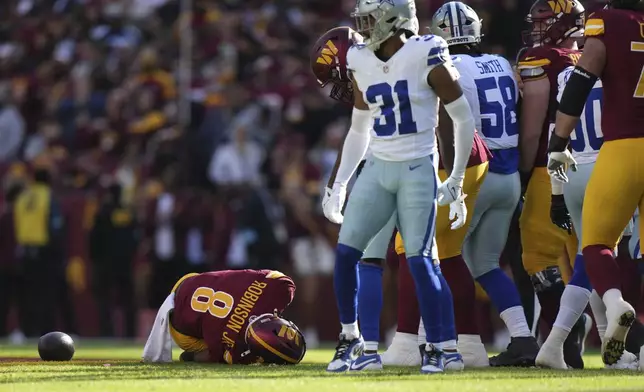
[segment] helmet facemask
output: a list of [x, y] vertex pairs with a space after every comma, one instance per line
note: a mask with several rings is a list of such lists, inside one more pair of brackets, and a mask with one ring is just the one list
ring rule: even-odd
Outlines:
[[389, 1], [367, 0], [359, 0], [351, 16], [355, 18], [357, 32], [364, 36], [366, 46], [375, 51], [379, 48], [381, 44], [401, 29], [407, 29], [416, 34], [418, 33], [418, 22], [416, 18], [416, 10], [414, 1], [394, 0]]

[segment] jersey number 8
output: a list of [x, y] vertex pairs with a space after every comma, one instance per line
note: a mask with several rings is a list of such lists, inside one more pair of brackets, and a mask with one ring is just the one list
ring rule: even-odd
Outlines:
[[[516, 110], [517, 102], [517, 92], [515, 82], [510, 76], [503, 76], [498, 78], [494, 77], [479, 79], [475, 81], [478, 92], [481, 117], [481, 132], [487, 138], [501, 138], [504, 133], [508, 136], [518, 135], [518, 127]], [[501, 96], [501, 101], [489, 99], [487, 92], [491, 90], [494, 91], [499, 91]]]
[[[417, 133], [417, 125], [413, 118], [410, 100], [409, 99], [409, 89], [407, 80], [401, 80], [396, 82], [393, 87], [388, 83], [381, 83], [371, 86], [367, 89], [365, 94], [368, 102], [374, 104], [379, 104], [381, 111], [381, 117], [375, 119], [373, 128], [378, 137], [392, 136], [397, 130], [400, 135]], [[395, 108], [397, 103], [394, 100], [394, 93], [397, 98], [400, 119], [400, 123], [397, 123]]]
[[228, 293], [221, 291], [215, 291], [209, 287], [200, 287], [195, 290], [191, 299], [191, 309], [200, 313], [209, 313], [213, 316], [219, 318], [225, 318], [229, 315], [233, 308], [234, 302], [234, 298]]

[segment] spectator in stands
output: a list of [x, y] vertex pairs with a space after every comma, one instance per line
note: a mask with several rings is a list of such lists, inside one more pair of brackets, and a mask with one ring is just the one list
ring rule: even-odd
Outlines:
[[0, 81], [0, 162], [8, 162], [17, 158], [25, 133], [25, 123], [20, 113], [11, 101], [10, 88], [10, 84], [6, 81]]
[[260, 179], [260, 167], [264, 160], [264, 152], [262, 148], [259, 144], [248, 138], [247, 131], [247, 125], [243, 122], [235, 125], [232, 130], [231, 141], [225, 143], [215, 150], [210, 164], [209, 173], [210, 180], [216, 185], [225, 187], [238, 186], [245, 184], [258, 184]]
[[153, 308], [163, 302], [178, 279], [188, 272], [180, 234], [180, 219], [186, 206], [180, 202], [177, 188], [176, 167], [170, 166], [164, 170], [162, 178], [162, 187], [147, 207], [146, 222], [147, 229], [146, 234], [151, 245], [149, 259], [151, 264], [152, 278], [150, 290], [150, 303]]
[[115, 183], [110, 186], [94, 219], [94, 224], [90, 232], [89, 241], [89, 251], [93, 266], [93, 287], [99, 313], [101, 336], [108, 337], [114, 337], [113, 303], [111, 299], [116, 296], [118, 305], [122, 308], [125, 324], [125, 337], [135, 338], [135, 304], [133, 300], [134, 294], [133, 271], [134, 258], [140, 238], [139, 227], [134, 212], [123, 204], [122, 189], [121, 184]]
[[44, 167], [36, 167], [32, 182], [17, 198], [14, 207], [14, 226], [18, 250], [19, 262], [24, 273], [25, 287], [26, 335], [32, 337], [38, 336], [56, 329], [55, 318], [58, 310], [62, 312], [66, 330], [73, 333], [75, 329], [70, 300], [65, 279], [64, 226], [64, 216], [57, 198], [52, 192], [50, 171]]

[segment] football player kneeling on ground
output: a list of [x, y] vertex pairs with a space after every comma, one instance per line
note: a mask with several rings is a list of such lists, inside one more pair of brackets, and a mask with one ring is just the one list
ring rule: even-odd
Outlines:
[[295, 286], [291, 278], [277, 271], [263, 270], [237, 270], [189, 274], [179, 280], [159, 310], [143, 352], [143, 362], [172, 362], [172, 340], [183, 350], [180, 359], [186, 361], [237, 364], [269, 363], [278, 364], [298, 364], [307, 350], [304, 337], [295, 324], [278, 316], [293, 300]]

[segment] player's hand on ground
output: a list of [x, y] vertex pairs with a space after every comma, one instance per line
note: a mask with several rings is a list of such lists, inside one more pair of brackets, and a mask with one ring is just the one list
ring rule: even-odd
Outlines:
[[346, 185], [336, 184], [332, 189], [325, 187], [325, 193], [322, 204], [323, 212], [326, 218], [333, 223], [340, 224], [343, 222], [343, 218], [342, 211], [346, 197]]
[[453, 202], [449, 205], [450, 211], [449, 215], [449, 219], [451, 223], [451, 230], [457, 230], [465, 225], [467, 216], [467, 209], [466, 205], [464, 201], [466, 195], [462, 195], [464, 196]]
[[568, 178], [565, 171], [569, 165], [573, 171], [577, 171], [577, 163], [570, 152], [567, 149], [561, 152], [550, 152], [548, 155], [548, 162], [547, 167], [549, 175], [553, 178], [561, 182], [568, 183]]
[[440, 206], [444, 206], [452, 203], [458, 200], [464, 200], [466, 196], [463, 193], [462, 186], [463, 188], [463, 180], [455, 179], [450, 176], [447, 180], [440, 184], [437, 193], [437, 201]]
[[567, 231], [570, 236], [572, 233], [572, 224], [570, 215], [565, 203], [563, 195], [552, 195], [551, 200], [551, 206], [550, 213], [552, 222], [557, 226], [562, 229]]

